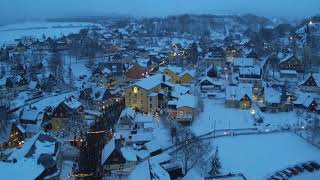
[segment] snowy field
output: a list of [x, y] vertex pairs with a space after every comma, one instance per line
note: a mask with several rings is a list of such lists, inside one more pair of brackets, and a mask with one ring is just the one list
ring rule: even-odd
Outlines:
[[11, 25], [0, 26], [0, 45], [14, 43], [14, 40], [20, 38], [24, 36], [30, 36], [34, 38], [38, 38], [41, 39], [43, 34], [47, 37], [61, 37], [61, 36], [79, 32], [81, 28], [82, 29], [86, 27], [95, 26], [93, 25], [99, 26], [96, 24], [91, 23], [73, 22], [25, 22], [27, 23], [9, 24]]
[[275, 172], [296, 164], [310, 160], [320, 160], [320, 150], [316, 148], [294, 134], [288, 133], [277, 133], [279, 134], [258, 135], [254, 135], [220, 138], [215, 140], [214, 145], [218, 145], [220, 158], [222, 165], [222, 170], [224, 173], [233, 172], [241, 172], [249, 179], [266, 179], [267, 176]]
[[[192, 130], [196, 133], [194, 134], [200, 135], [214, 130], [214, 125], [216, 130], [223, 129], [228, 129], [251, 128], [255, 128], [253, 115], [251, 114], [251, 110], [245, 110], [234, 108], [226, 108], [224, 104], [224, 99], [210, 99], [204, 98], [204, 111], [199, 114], [192, 125]], [[281, 127], [294, 125], [298, 122], [298, 118], [294, 110], [290, 112], [267, 113], [259, 112], [264, 121], [263, 125], [256, 128], [273, 129]], [[268, 127], [264, 126], [268, 124], [270, 125]], [[303, 118], [300, 118], [301, 122]]]
[[208, 99], [204, 99], [204, 111], [201, 113], [199, 115], [196, 119], [192, 125], [192, 130], [193, 130], [195, 134], [199, 135], [212, 131], [214, 128], [214, 123], [215, 125], [215, 129], [226, 129], [233, 128], [231, 129], [240, 128], [253, 128], [253, 120], [252, 116], [248, 110], [244, 110], [233, 108], [225, 108], [224, 105], [224, 100]]

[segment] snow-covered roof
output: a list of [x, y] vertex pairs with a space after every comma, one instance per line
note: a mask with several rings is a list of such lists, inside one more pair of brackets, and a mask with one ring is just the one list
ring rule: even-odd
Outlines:
[[153, 140], [153, 141], [148, 142], [144, 144], [144, 146], [147, 150], [147, 151], [151, 153], [156, 151], [160, 149], [161, 149], [161, 147], [157, 141]]
[[168, 65], [170, 66], [163, 66], [159, 68], [160, 72], [164, 72], [165, 70], [169, 70], [177, 74], [181, 73], [183, 70], [183, 68], [178, 66], [174, 66]]
[[175, 84], [171, 83], [173, 87], [173, 90], [171, 92], [171, 96], [178, 98], [180, 96], [187, 93], [187, 92], [191, 89], [187, 87], [179, 84]]
[[293, 70], [280, 70], [281, 75], [282, 74], [286, 74], [297, 75], [297, 71]]
[[82, 105], [80, 101], [79, 101], [75, 98], [72, 96], [68, 98], [67, 98], [62, 102], [71, 109], [75, 110], [76, 109], [77, 109]]
[[104, 74], [111, 74], [113, 72], [111, 70], [106, 67], [102, 70], [103, 75]]
[[139, 113], [135, 116], [134, 121], [137, 123], [152, 123], [154, 118], [152, 115], [144, 115], [140, 113]]
[[30, 81], [29, 85], [28, 86], [29, 89], [36, 89], [36, 86], [39, 84], [35, 81]]
[[162, 168], [162, 167], [151, 159], [149, 160], [144, 161], [135, 167], [132, 171], [128, 178], [128, 180], [146, 180], [151, 179], [151, 176], [157, 180], [170, 180], [170, 177], [167, 171]]
[[133, 147], [125, 146], [127, 147], [122, 147], [120, 150], [124, 158], [128, 161], [137, 161], [137, 151], [132, 148]]
[[251, 84], [247, 84], [243, 83], [236, 86], [227, 86], [226, 89], [226, 100], [235, 100], [239, 101], [240, 100], [246, 95], [250, 98], [252, 98], [252, 89], [253, 85]]
[[259, 75], [261, 74], [260, 67], [256, 65], [252, 67], [240, 67], [239, 70], [239, 74], [242, 75]]
[[132, 108], [128, 107], [126, 108], [121, 112], [120, 117], [120, 118], [124, 117], [128, 117], [132, 119], [134, 119], [136, 114], [134, 110]]
[[103, 165], [108, 158], [115, 149], [115, 138], [112, 138], [104, 147], [102, 151], [101, 161], [101, 165]]
[[25, 120], [36, 121], [40, 113], [44, 113], [39, 110], [33, 109], [29, 109], [31, 110], [23, 110], [22, 113], [22, 117], [21, 115], [20, 119]]
[[245, 67], [250, 67], [251, 65], [251, 68], [254, 64], [254, 60], [251, 58], [235, 58], [233, 64], [234, 66]]
[[316, 84], [316, 86], [320, 87], [320, 73], [311, 73], [313, 74], [309, 73], [308, 73], [306, 77], [305, 76], [304, 80], [299, 83], [299, 85], [303, 85], [304, 84], [312, 77], [314, 80]]
[[151, 60], [144, 58], [140, 58], [136, 60], [138, 61], [137, 62], [141, 67], [145, 67], [145, 69], [148, 65], [148, 62]]
[[317, 96], [316, 94], [312, 93], [303, 93], [299, 94], [297, 98], [293, 103], [298, 105], [302, 105], [307, 108], [307, 106], [308, 108], [313, 101], [314, 101]]
[[185, 94], [181, 96], [178, 99], [177, 104], [177, 108], [183, 107], [187, 107], [194, 108], [197, 106], [197, 97], [194, 96], [189, 94]]
[[142, 79], [139, 81], [135, 83], [135, 85], [140, 87], [146, 90], [149, 90], [161, 84], [162, 83], [166, 83], [164, 82], [163, 81], [163, 76], [165, 76], [165, 81], [169, 80], [169, 77], [165, 75], [159, 74], [155, 74], [157, 75], [150, 76], [146, 78]]
[[267, 103], [280, 103], [281, 99], [281, 96], [282, 94], [273, 88], [267, 87], [264, 90], [264, 98]]

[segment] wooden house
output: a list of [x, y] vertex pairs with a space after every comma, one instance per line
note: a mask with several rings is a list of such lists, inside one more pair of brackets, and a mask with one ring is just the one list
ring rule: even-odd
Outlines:
[[53, 109], [51, 120], [52, 128], [55, 131], [60, 130], [63, 126], [65, 121], [70, 120], [80, 120], [83, 118], [84, 112], [83, 114], [83, 109], [84, 109], [81, 103], [77, 99], [72, 96], [70, 96], [61, 102], [58, 106]]
[[304, 80], [299, 83], [299, 86], [302, 91], [307, 92], [320, 93], [320, 74], [318, 73], [309, 73], [304, 79]]
[[226, 87], [226, 99], [225, 103], [226, 107], [238, 108], [243, 109], [247, 109], [251, 107], [253, 94], [252, 91], [252, 84], [239, 84], [238, 86], [236, 85], [230, 85]]
[[136, 165], [137, 163], [137, 157], [135, 151], [130, 147], [126, 147], [124, 146], [125, 140], [121, 138], [119, 139], [118, 139], [114, 137], [105, 145], [102, 151], [101, 156], [101, 165], [103, 169], [105, 172], [113, 170], [121, 170], [125, 168], [130, 168]]
[[299, 73], [305, 72], [304, 71], [304, 66], [300, 59], [299, 59], [293, 55], [287, 55], [287, 56], [281, 59], [278, 65], [279, 67], [279, 69], [284, 70], [294, 70], [298, 72]]
[[133, 66], [129, 68], [126, 74], [127, 78], [134, 79], [139, 79], [143, 78], [148, 75], [148, 70], [146, 68], [141, 66], [137, 63], [136, 63], [132, 65]]
[[109, 81], [107, 77], [105, 75], [100, 68], [96, 68], [93, 72], [90, 78], [89, 77], [89, 82], [96, 83], [97, 86], [101, 86], [102, 87], [107, 88], [111, 85], [109, 85]]

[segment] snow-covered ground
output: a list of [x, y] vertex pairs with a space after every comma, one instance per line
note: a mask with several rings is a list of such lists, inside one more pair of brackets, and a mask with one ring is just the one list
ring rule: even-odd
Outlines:
[[[264, 122], [261, 126], [254, 126], [254, 119], [252, 113], [252, 109], [246, 110], [239, 109], [235, 108], [226, 108], [224, 104], [224, 99], [212, 99], [204, 98], [204, 111], [199, 114], [192, 125], [192, 129], [196, 135], [200, 135], [214, 130], [214, 125], [216, 130], [223, 129], [255, 128], [272, 129], [294, 125], [298, 123], [298, 118], [295, 111], [288, 112], [268, 113], [264, 113], [259, 110], [259, 115], [263, 118]], [[300, 117], [299, 122], [303, 122], [304, 121], [302, 117]], [[257, 108], [254, 112], [258, 112]]]
[[226, 129], [233, 128], [231, 129], [240, 128], [254, 128], [253, 124], [254, 120], [253, 120], [252, 116], [248, 110], [244, 110], [233, 108], [225, 108], [224, 105], [224, 100], [208, 99], [204, 99], [204, 111], [200, 113], [192, 125], [192, 129], [196, 135], [200, 135], [214, 130], [214, 125], [216, 130], [221, 129]]
[[222, 170], [224, 173], [235, 172], [243, 173], [248, 179], [264, 179], [276, 171], [289, 167], [296, 164], [310, 160], [320, 160], [320, 150], [316, 148], [294, 134], [288, 133], [276, 133], [278, 134], [258, 135], [254, 135], [220, 138], [215, 140], [213, 144], [218, 147], [219, 150], [220, 160], [222, 164]]
[[88, 27], [97, 26], [99, 25], [91, 23], [73, 22], [27, 22], [23, 23], [13, 24], [2, 26], [0, 26], [0, 46], [1, 44], [5, 44], [14, 43], [14, 39], [18, 39], [24, 36], [30, 36], [34, 38], [38, 38], [41, 39], [43, 35], [43, 34], [47, 37], [61, 37], [61, 36], [79, 32], [81, 28], [82, 29]]

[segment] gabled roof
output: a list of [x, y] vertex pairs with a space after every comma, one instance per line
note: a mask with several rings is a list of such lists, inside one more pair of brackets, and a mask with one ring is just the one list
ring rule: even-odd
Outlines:
[[108, 159], [111, 154], [115, 149], [115, 138], [112, 138], [104, 147], [102, 151], [101, 161], [101, 165], [103, 165], [107, 159]]
[[267, 103], [280, 103], [281, 99], [281, 97], [282, 93], [279, 92], [273, 88], [269, 87], [265, 87], [264, 90], [264, 98]]
[[197, 104], [197, 98], [195, 96], [188, 94], [187, 94], [180, 96], [178, 99], [177, 104], [177, 108], [184, 107], [196, 108]]
[[239, 101], [244, 97], [247, 95], [251, 100], [252, 96], [252, 89], [253, 85], [251, 84], [245, 84], [243, 83], [236, 86], [230, 85], [226, 87], [226, 100], [234, 100]]
[[77, 100], [77, 99], [72, 96], [69, 96], [71, 97], [65, 99], [63, 102], [65, 105], [71, 109], [75, 110], [76, 109], [77, 109], [82, 106], [81, 102]]
[[306, 77], [305, 76], [304, 80], [299, 83], [299, 85], [303, 85], [311, 78], [313, 78], [314, 82], [315, 80], [316, 86], [320, 87], [320, 73], [308, 73]]
[[[157, 75], [150, 76], [146, 78], [142, 79], [134, 84], [135, 85], [140, 87], [146, 90], [149, 90], [161, 84], [162, 83], [166, 83], [169, 79], [169, 77], [165, 75], [159, 74], [155, 74]], [[163, 81], [163, 77], [166, 77], [164, 78], [165, 82]]]

